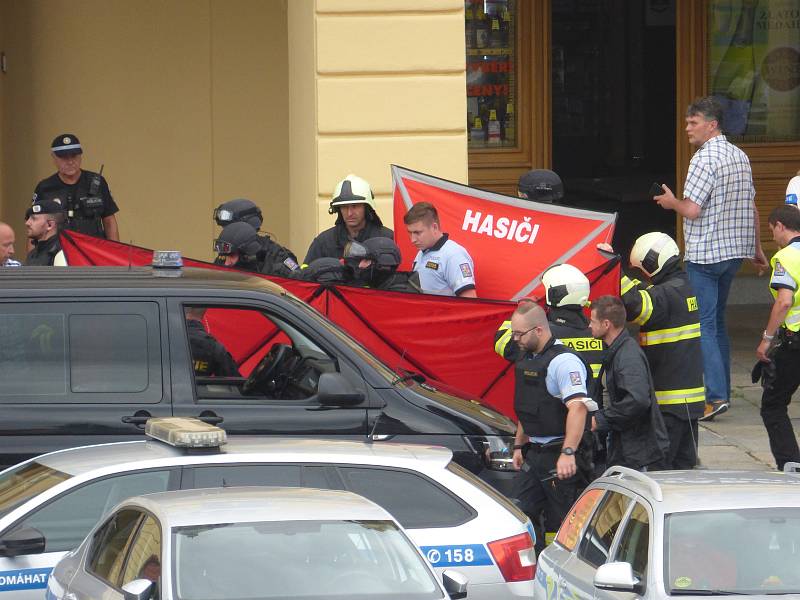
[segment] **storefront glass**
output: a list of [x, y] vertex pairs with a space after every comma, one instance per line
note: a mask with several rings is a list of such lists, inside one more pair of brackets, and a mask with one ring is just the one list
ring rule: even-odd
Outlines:
[[710, 0], [709, 5], [709, 88], [712, 94], [724, 103], [723, 130], [732, 141], [743, 143], [761, 143], [795, 141], [800, 140], [800, 2], [796, 0]]
[[465, 0], [465, 24], [467, 79], [467, 128], [470, 149], [517, 147], [516, 106], [517, 94], [516, 51], [517, 0]]

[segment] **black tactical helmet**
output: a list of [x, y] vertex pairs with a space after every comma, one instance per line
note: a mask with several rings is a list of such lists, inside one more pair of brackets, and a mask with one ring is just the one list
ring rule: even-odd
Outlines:
[[552, 171], [544, 169], [536, 169], [528, 171], [521, 176], [518, 182], [518, 190], [523, 197], [534, 201], [551, 203], [556, 202], [563, 198], [564, 193], [564, 189], [562, 181], [558, 175]]
[[323, 257], [313, 260], [303, 271], [303, 277], [305, 280], [319, 283], [331, 283], [336, 284], [345, 282], [345, 268], [338, 259], [330, 257]]
[[393, 271], [397, 269], [401, 262], [401, 256], [400, 249], [393, 240], [385, 237], [375, 237], [364, 241], [363, 244], [366, 249], [368, 254], [367, 258], [373, 259], [378, 270], [386, 270]]
[[261, 248], [261, 246], [256, 229], [245, 222], [235, 222], [229, 224], [223, 228], [218, 238], [214, 241], [213, 246], [214, 251], [219, 255], [224, 256], [236, 252], [246, 256], [255, 256]]
[[224, 227], [229, 224], [240, 221], [247, 223], [252, 226], [255, 230], [259, 230], [263, 221], [261, 210], [254, 202], [246, 199], [234, 199], [222, 204], [215, 209], [213, 215], [215, 221], [220, 227]]

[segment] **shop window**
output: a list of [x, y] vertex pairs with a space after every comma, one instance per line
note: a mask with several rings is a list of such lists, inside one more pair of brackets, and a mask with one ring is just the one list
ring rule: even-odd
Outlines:
[[709, 4], [709, 87], [711, 94], [721, 101], [724, 108], [722, 130], [733, 142], [748, 143], [796, 141], [800, 139], [800, 11], [796, 0], [712, 0]]
[[467, 129], [470, 149], [518, 147], [516, 120], [517, 111], [517, 67], [516, 32], [518, 20], [517, 0], [465, 0], [465, 20], [467, 83]]

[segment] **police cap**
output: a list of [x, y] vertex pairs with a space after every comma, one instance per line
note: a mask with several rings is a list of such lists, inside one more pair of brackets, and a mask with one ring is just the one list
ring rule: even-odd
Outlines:
[[54, 139], [51, 145], [51, 150], [56, 156], [65, 157], [82, 154], [82, 147], [78, 138], [73, 134], [66, 133], [58, 136]]
[[221, 228], [233, 222], [242, 221], [247, 223], [257, 230], [261, 227], [263, 220], [262, 213], [259, 207], [253, 201], [243, 198], [228, 201], [221, 204], [214, 210], [213, 217], [216, 222]]
[[26, 211], [25, 216], [26, 220], [35, 214], [47, 214], [51, 215], [64, 213], [65, 209], [61, 199], [57, 197], [44, 197], [40, 198], [37, 198]]

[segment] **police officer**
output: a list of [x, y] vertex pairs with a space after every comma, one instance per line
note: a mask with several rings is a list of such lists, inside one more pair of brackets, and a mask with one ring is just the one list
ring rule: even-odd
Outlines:
[[[513, 464], [520, 471], [515, 480], [514, 495], [541, 531], [539, 513], [544, 512], [544, 535], [537, 535], [537, 544], [550, 543], [571, 506], [587, 483], [590, 465], [584, 460], [588, 449], [580, 446], [587, 424], [588, 411], [597, 408], [587, 393], [587, 370], [583, 361], [576, 353], [553, 336], [544, 311], [535, 302], [522, 302], [511, 316], [511, 337], [519, 345], [523, 355], [516, 363], [514, 409], [519, 420], [515, 437]], [[530, 444], [524, 457], [521, 449]]]
[[241, 198], [231, 200], [221, 204], [214, 210], [213, 217], [216, 223], [222, 228], [231, 223], [241, 221], [246, 222], [258, 231], [261, 227], [263, 223], [263, 217], [260, 208], [253, 202], [247, 199]]
[[25, 264], [29, 266], [66, 266], [66, 261], [60, 243], [59, 232], [64, 222], [65, 216], [64, 206], [60, 198], [40, 197], [27, 210], [25, 215], [26, 219], [25, 223], [27, 236], [31, 241], [33, 246], [28, 254]]
[[787, 462], [800, 462], [800, 452], [792, 425], [788, 415], [788, 404], [800, 384], [800, 212], [793, 205], [785, 204], [774, 209], [769, 216], [768, 223], [774, 240], [781, 249], [771, 259], [772, 272], [769, 289], [774, 299], [773, 307], [756, 353], [759, 361], [774, 364], [774, 380], [765, 383], [761, 403], [761, 414], [768, 436], [771, 450], [780, 471]]
[[56, 137], [51, 144], [52, 157], [57, 170], [55, 174], [39, 182], [34, 190], [33, 201], [41, 197], [58, 197], [65, 202], [66, 215], [65, 228], [94, 236], [119, 241], [118, 226], [115, 215], [119, 210], [111, 195], [107, 181], [101, 174], [81, 169], [82, 145], [74, 134], [63, 134]]
[[563, 182], [555, 172], [545, 169], [537, 169], [528, 171], [521, 176], [518, 181], [518, 197], [544, 203], [557, 203], [563, 198], [564, 192]]
[[241, 376], [235, 361], [221, 343], [208, 333], [204, 326], [203, 321], [206, 309], [201, 307], [187, 307], [184, 312], [195, 374], [199, 376], [234, 377]]
[[214, 263], [245, 270], [275, 276], [290, 277], [293, 272], [299, 270], [299, 266], [293, 253], [287, 249], [274, 242], [267, 236], [259, 236], [256, 230], [246, 222], [238, 221], [225, 226], [218, 237], [214, 242], [214, 249], [218, 256]]
[[349, 243], [345, 249], [345, 261], [352, 271], [353, 275], [353, 282], [357, 285], [383, 290], [416, 293], [421, 292], [418, 272], [401, 272], [397, 270], [401, 262], [401, 255], [399, 247], [391, 239], [379, 237], [366, 240], [362, 243], [354, 241]]
[[330, 214], [337, 214], [335, 225], [319, 234], [312, 242], [304, 260], [304, 264], [309, 264], [318, 257], [329, 257], [339, 259], [344, 256], [344, 249], [347, 242], [353, 240], [361, 242], [374, 237], [385, 237], [393, 240], [393, 230], [384, 227], [376, 211], [376, 203], [369, 182], [355, 175], [351, 174], [337, 184], [328, 210]]
[[[635, 242], [630, 255], [630, 265], [645, 275], [646, 283], [623, 275], [620, 290], [628, 321], [640, 326], [640, 341], [652, 373], [656, 398], [670, 439], [669, 451], [661, 468], [670, 469], [692, 469], [697, 462], [698, 421], [704, 414], [705, 398], [698, 304], [687, 274], [681, 266], [679, 248], [669, 235], [658, 231], [641, 235]], [[605, 250], [611, 251], [611, 246], [603, 245]]]

